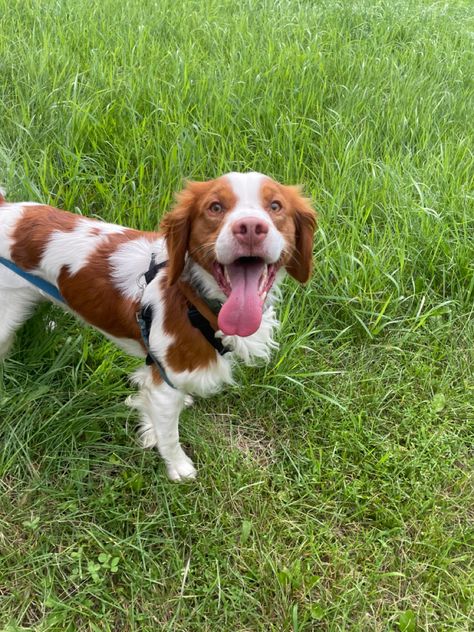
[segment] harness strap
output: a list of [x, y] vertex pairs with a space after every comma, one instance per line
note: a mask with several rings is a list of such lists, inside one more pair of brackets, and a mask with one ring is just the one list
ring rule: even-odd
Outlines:
[[22, 269], [12, 262], [0, 256], [0, 264], [1, 264], [46, 294], [58, 302], [65, 303], [65, 300], [56, 286], [40, 277], [30, 273]]
[[[205, 338], [216, 350], [221, 356], [231, 350], [224, 346], [221, 340], [215, 337], [215, 333], [219, 329], [216, 314], [208, 303], [200, 297], [192, 287], [187, 283], [180, 281], [179, 288], [185, 297], [189, 305], [188, 310], [188, 318], [192, 326], [199, 330]], [[150, 348], [149, 339], [153, 317], [152, 306], [148, 304], [141, 307], [136, 316], [147, 353], [146, 360], [147, 365], [155, 364], [163, 381], [171, 387], [176, 388], [169, 379], [163, 365]], [[163, 261], [155, 264], [155, 256], [153, 252], [148, 271], [141, 275], [145, 281], [145, 286], [152, 282], [160, 270], [167, 266], [168, 261]], [[216, 308], [220, 310], [220, 304]]]
[[166, 260], [159, 263], [155, 263], [155, 259], [156, 257], [155, 253], [152, 253], [149, 269], [143, 275], [147, 286], [154, 279], [160, 270], [167, 266], [168, 262]]
[[[196, 292], [189, 284], [182, 281], [178, 281], [179, 288], [184, 295], [191, 307], [190, 309], [201, 313], [208, 325], [210, 325], [214, 332], [219, 329], [216, 313], [214, 313], [210, 307]], [[191, 323], [196, 327], [198, 326]]]
[[[224, 346], [221, 340], [215, 337], [215, 332], [219, 329], [216, 312], [213, 311], [212, 307], [216, 307], [217, 314], [221, 307], [221, 304], [217, 302], [209, 303], [199, 296], [192, 286], [180, 280], [178, 283], [179, 288], [185, 297], [189, 305], [188, 310], [188, 318], [193, 327], [197, 328], [211, 345], [222, 355], [223, 355], [231, 350]], [[148, 271], [142, 274], [147, 286], [153, 280], [158, 272], [163, 268], [167, 266], [168, 260], [155, 264], [155, 255], [153, 252]]]
[[[215, 332], [219, 329], [217, 316], [208, 303], [202, 299], [190, 285], [180, 280], [178, 283], [180, 289], [188, 301], [190, 305], [188, 309], [188, 317], [193, 327], [198, 328], [208, 342], [217, 350], [221, 356], [230, 351], [225, 347], [220, 339], [215, 337]], [[217, 303], [217, 311], [221, 309], [221, 304]]]
[[212, 346], [217, 350], [220, 355], [223, 355], [229, 351], [229, 349], [223, 345], [222, 341], [215, 337], [215, 331], [209, 322], [199, 310], [192, 306], [188, 310], [188, 317], [192, 326], [198, 329]]
[[172, 382], [170, 381], [162, 364], [156, 356], [151, 350], [149, 344], [149, 337], [153, 315], [151, 304], [146, 306], [141, 308], [136, 316], [140, 329], [143, 341], [147, 350], [146, 363], [149, 366], [153, 364], [156, 366], [163, 381], [172, 388], [176, 389]]
[[[168, 377], [165, 368], [155, 354], [151, 351], [149, 339], [153, 317], [153, 313], [152, 306], [148, 304], [140, 308], [136, 315], [137, 322], [139, 326], [142, 338], [147, 354], [145, 362], [149, 366], [154, 364], [157, 368], [160, 376], [167, 385], [176, 390], [176, 388]], [[167, 266], [168, 261], [164, 261], [157, 264], [155, 262], [155, 253], [152, 253], [151, 259], [148, 271], [142, 275], [145, 281], [145, 287], [154, 279], [160, 270]]]

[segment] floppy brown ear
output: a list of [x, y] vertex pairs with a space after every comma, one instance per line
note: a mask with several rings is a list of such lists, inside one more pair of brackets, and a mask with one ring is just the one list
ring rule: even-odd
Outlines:
[[287, 266], [287, 270], [289, 274], [301, 283], [306, 283], [311, 276], [313, 265], [312, 257], [313, 243], [313, 238], [317, 224], [317, 219], [316, 214], [307, 198], [303, 197], [298, 187], [289, 187], [291, 191], [295, 228], [295, 245], [291, 260]]
[[173, 210], [164, 216], [160, 224], [160, 229], [164, 234], [166, 241], [168, 256], [168, 286], [174, 285], [178, 280], [184, 268], [190, 235], [192, 214], [195, 198], [192, 188], [192, 183], [188, 183], [186, 188], [182, 192], [177, 195], [177, 203]]

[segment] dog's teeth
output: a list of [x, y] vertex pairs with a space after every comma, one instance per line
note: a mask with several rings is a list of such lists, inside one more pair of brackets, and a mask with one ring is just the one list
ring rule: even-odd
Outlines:
[[261, 293], [263, 291], [263, 289], [267, 283], [268, 279], [268, 266], [265, 266], [265, 268], [263, 271], [262, 276], [260, 280], [259, 288], [258, 288]]
[[263, 271], [259, 285], [259, 292], [262, 292], [266, 284], [268, 277], [268, 266], [265, 266], [264, 271]]
[[224, 272], [224, 276], [226, 281], [230, 284], [230, 279], [227, 268], [226, 266], [223, 266]]

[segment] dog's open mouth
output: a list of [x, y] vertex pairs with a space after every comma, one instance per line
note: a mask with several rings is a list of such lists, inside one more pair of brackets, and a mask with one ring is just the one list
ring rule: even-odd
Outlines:
[[275, 264], [268, 264], [258, 257], [240, 257], [232, 263], [224, 266], [216, 261], [214, 265], [214, 275], [221, 289], [228, 298], [221, 309], [218, 318], [218, 324], [223, 333], [227, 335], [249, 336], [259, 329], [262, 318], [264, 302], [275, 279], [277, 268]]

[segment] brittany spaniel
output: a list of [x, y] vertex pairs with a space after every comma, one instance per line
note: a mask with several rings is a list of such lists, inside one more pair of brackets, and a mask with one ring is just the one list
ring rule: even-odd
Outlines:
[[[238, 359], [249, 365], [256, 359], [268, 359], [275, 344], [274, 333], [278, 324], [274, 308], [278, 294], [277, 288], [287, 272], [302, 284], [309, 280], [312, 269], [312, 245], [316, 222], [315, 213], [296, 187], [281, 185], [265, 175], [253, 173], [231, 173], [207, 182], [190, 182], [178, 196], [175, 208], [162, 219], [160, 232], [145, 232], [103, 222], [35, 203], [8, 203], [0, 190], [0, 281], [0, 357], [7, 355], [16, 331], [39, 301], [50, 298], [101, 331], [129, 354], [147, 358], [147, 363], [133, 375], [139, 392], [128, 401], [141, 415], [140, 434], [144, 447], [156, 447], [166, 464], [168, 475], [173, 480], [193, 479], [196, 473], [193, 463], [180, 446], [178, 424], [180, 412], [191, 395], [210, 395], [232, 380], [232, 365]], [[15, 272], [6, 267], [7, 260], [17, 267]], [[43, 285], [31, 284], [37, 279]]]

